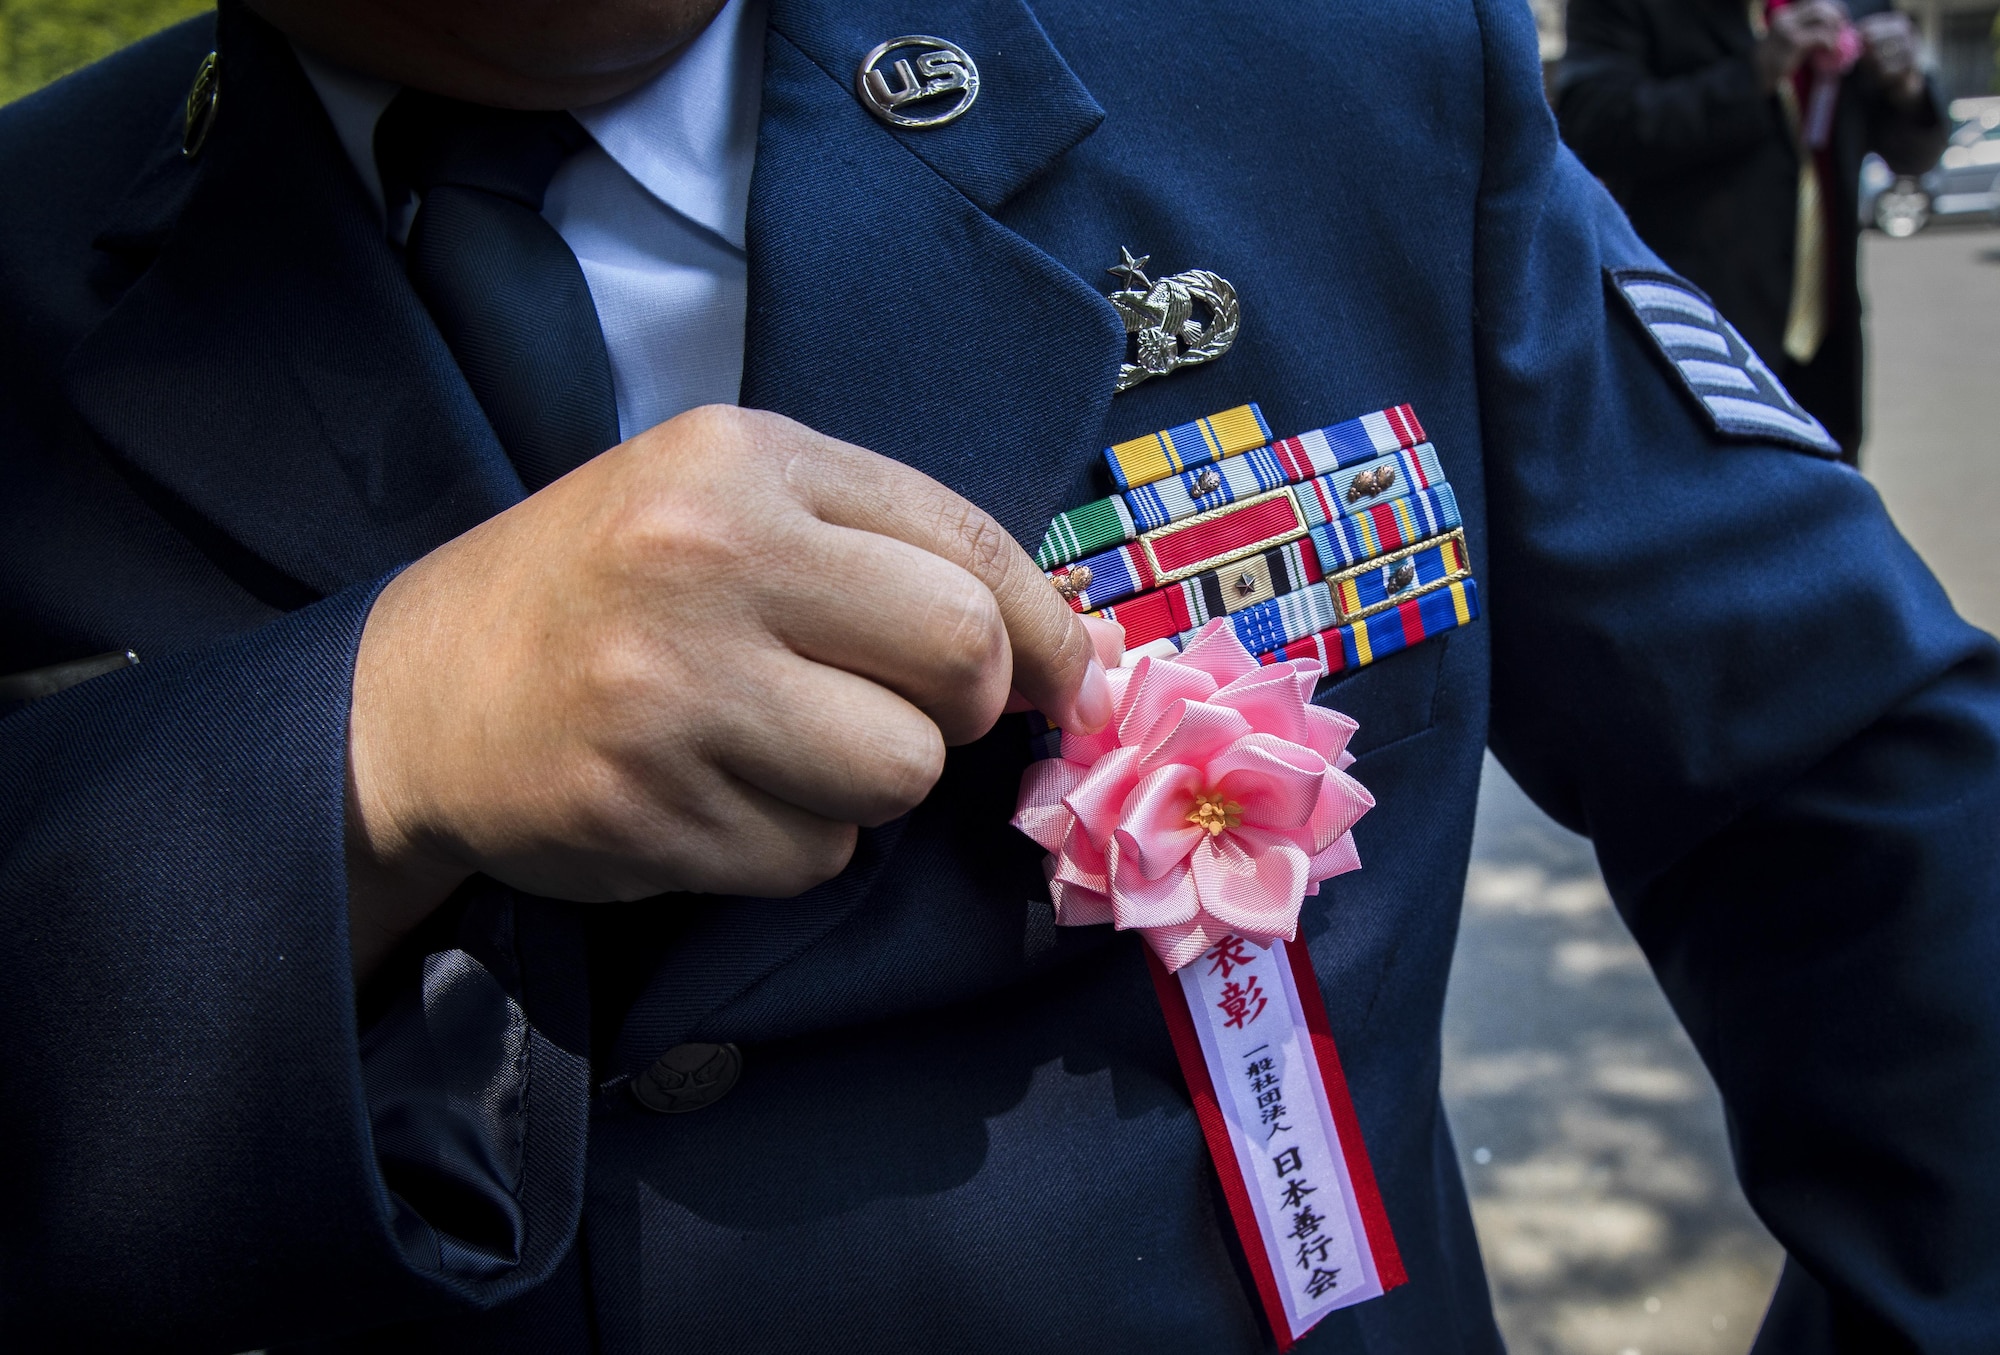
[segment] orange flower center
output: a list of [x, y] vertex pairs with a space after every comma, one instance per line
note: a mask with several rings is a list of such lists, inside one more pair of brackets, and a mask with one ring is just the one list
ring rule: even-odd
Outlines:
[[1214, 838], [1226, 830], [1240, 827], [1242, 820], [1242, 806], [1237, 802], [1227, 799], [1219, 792], [1198, 792], [1194, 795], [1193, 806], [1186, 817], [1189, 822], [1205, 830]]

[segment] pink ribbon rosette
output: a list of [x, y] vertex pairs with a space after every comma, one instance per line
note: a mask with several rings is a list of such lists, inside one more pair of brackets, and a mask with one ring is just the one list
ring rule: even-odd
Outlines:
[[1308, 659], [1261, 665], [1220, 618], [1205, 625], [1182, 653], [1172, 659], [1149, 657], [1111, 673], [1114, 719], [1097, 735], [1062, 734], [1060, 756], [1035, 763], [1025, 772], [1014, 825], [1049, 852], [1047, 871], [1058, 925], [1107, 924], [1141, 931], [1166, 968], [1177, 971], [1227, 934], [1261, 943], [1295, 938], [1300, 906], [1322, 881], [1360, 866], [1350, 829], [1375, 802], [1344, 769], [1354, 761], [1345, 748], [1357, 722], [1310, 701], [1323, 666]]

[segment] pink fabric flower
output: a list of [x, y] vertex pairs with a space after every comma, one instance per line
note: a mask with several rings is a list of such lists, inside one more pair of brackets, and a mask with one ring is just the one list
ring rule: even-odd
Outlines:
[[1141, 931], [1168, 969], [1179, 969], [1228, 932], [1262, 943], [1295, 937], [1300, 904], [1327, 878], [1360, 867], [1350, 829], [1375, 802], [1344, 770], [1354, 759], [1344, 750], [1357, 723], [1310, 701], [1323, 667], [1307, 659], [1261, 666], [1222, 620], [1215, 620], [1174, 659], [1149, 658], [1111, 673], [1114, 719], [1097, 735], [1062, 734], [1061, 757], [1033, 763], [1024, 775], [1014, 825], [1051, 853], [1047, 866], [1058, 925], [1110, 924]]

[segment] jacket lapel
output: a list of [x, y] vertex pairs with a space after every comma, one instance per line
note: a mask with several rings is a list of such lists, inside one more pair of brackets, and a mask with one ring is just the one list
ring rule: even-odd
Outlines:
[[[841, 5], [831, 0], [775, 0], [769, 27], [762, 117], [748, 223], [750, 306], [742, 404], [766, 408], [910, 464], [981, 505], [1031, 548], [1053, 514], [1077, 499], [1101, 440], [1126, 335], [1111, 305], [1088, 284], [990, 214], [1095, 128], [1104, 115], [1019, 0]], [[725, 900], [707, 904], [620, 1030], [616, 1071], [635, 1072], [678, 1039], [730, 1029], [724, 1008], [820, 941], [863, 903], [903, 832], [900, 824], [865, 834], [854, 863], [840, 878], [795, 900]], [[892, 130], [868, 114], [852, 92], [859, 59], [885, 37], [927, 32], [963, 46], [979, 66], [983, 92], [964, 118], [937, 130]], [[814, 984], [801, 980], [798, 994], [760, 992], [762, 1006], [812, 1004]]]
[[225, 4], [218, 15], [218, 118], [198, 160], [187, 161], [174, 134], [139, 179], [98, 243], [108, 251], [152, 262], [68, 359], [64, 376], [68, 397], [93, 431], [127, 465], [277, 570], [321, 595], [381, 575], [518, 500], [521, 485], [403, 271], [285, 38], [237, 5]]
[[[743, 400], [909, 463], [980, 504], [1029, 547], [1076, 490], [1079, 468], [1098, 446], [1126, 338], [1116, 314], [1098, 291], [989, 214], [1096, 127], [1104, 115], [1019, 0], [844, 6], [825, 0], [776, 0], [771, 17], [763, 111], [750, 213], [750, 310]], [[853, 93], [856, 66], [876, 42], [903, 33], [931, 33], [962, 45], [979, 65], [983, 92], [963, 118], [940, 129], [895, 131], [870, 116]]]

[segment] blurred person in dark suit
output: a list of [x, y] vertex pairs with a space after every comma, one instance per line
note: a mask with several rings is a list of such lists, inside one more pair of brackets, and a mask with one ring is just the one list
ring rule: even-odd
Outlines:
[[1920, 174], [1938, 158], [1949, 130], [1938, 91], [1922, 69], [1916, 32], [1907, 17], [1874, 0], [1848, 6], [1829, 0], [1572, 0], [1567, 17], [1568, 47], [1557, 85], [1557, 111], [1564, 139], [1624, 206], [1639, 234], [1669, 265], [1703, 287], [1798, 399], [1839, 440], [1851, 465], [1862, 437], [1862, 333], [1857, 272], [1859, 163], [1872, 150], [1899, 173]]

